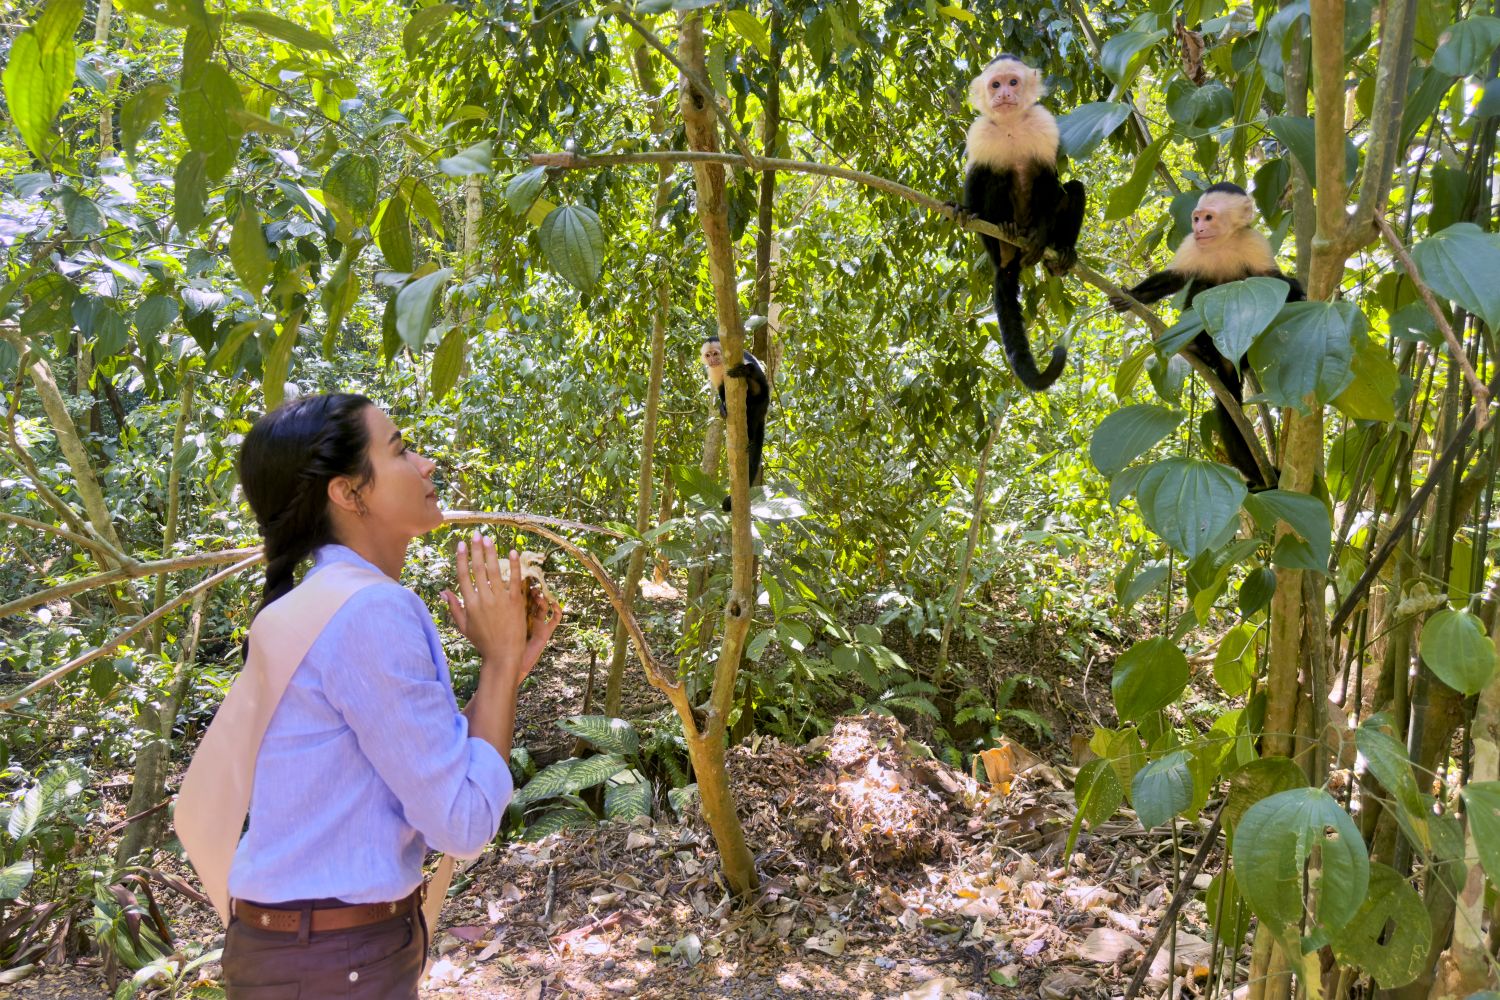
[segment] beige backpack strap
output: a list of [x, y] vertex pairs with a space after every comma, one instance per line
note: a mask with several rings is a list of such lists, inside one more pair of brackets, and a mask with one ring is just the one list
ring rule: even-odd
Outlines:
[[436, 924], [452, 881], [455, 865], [453, 856], [445, 854], [440, 856], [438, 865], [432, 877], [424, 888], [422, 912], [430, 943], [436, 929]]
[[258, 752], [269, 722], [292, 676], [323, 629], [348, 599], [366, 586], [390, 580], [382, 574], [346, 563], [332, 563], [308, 577], [303, 583], [259, 612], [251, 628], [249, 657], [200, 744], [182, 782], [175, 809], [174, 828], [220, 918], [227, 925], [231, 914], [227, 879], [248, 811]]

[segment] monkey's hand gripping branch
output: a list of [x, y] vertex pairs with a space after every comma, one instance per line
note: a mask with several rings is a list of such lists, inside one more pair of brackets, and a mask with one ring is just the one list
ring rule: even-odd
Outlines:
[[[559, 170], [593, 170], [624, 165], [713, 162], [755, 171], [778, 170], [838, 178], [896, 196], [951, 220], [964, 229], [992, 237], [1026, 250], [1030, 247], [996, 225], [980, 220], [955, 203], [943, 201], [883, 177], [851, 169], [808, 161], [762, 157], [751, 159], [739, 154], [697, 151], [653, 151], [647, 152], [584, 155], [570, 152], [529, 154], [531, 164]], [[1230, 415], [1252, 449], [1257, 464], [1268, 482], [1275, 481], [1275, 471], [1261, 446], [1253, 426], [1237, 400], [1210, 366], [1184, 354]], [[1109, 296], [1126, 299], [1132, 312], [1142, 319], [1157, 340], [1168, 329], [1152, 311], [1081, 261], [1072, 264], [1070, 273]], [[1059, 265], [1063, 263], [1050, 249], [1044, 259]]]

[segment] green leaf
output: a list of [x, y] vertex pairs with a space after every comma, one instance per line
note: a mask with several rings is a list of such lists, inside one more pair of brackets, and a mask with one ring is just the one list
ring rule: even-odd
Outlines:
[[1415, 245], [1411, 253], [1422, 278], [1434, 291], [1484, 320], [1492, 329], [1500, 325], [1500, 235], [1485, 232], [1473, 224], [1465, 222], [1452, 225]]
[[[1363, 840], [1348, 813], [1322, 788], [1301, 788], [1280, 792], [1256, 803], [1244, 815], [1235, 831], [1233, 869], [1239, 886], [1252, 910], [1284, 941], [1297, 942], [1303, 913], [1303, 881], [1309, 879], [1317, 899], [1315, 910], [1316, 923], [1325, 931], [1336, 931], [1349, 923], [1366, 900], [1370, 877], [1370, 863]], [[1308, 868], [1316, 852], [1321, 866]]]
[[1158, 563], [1147, 568], [1132, 578], [1127, 586], [1117, 592], [1117, 598], [1123, 609], [1127, 614], [1141, 598], [1157, 589], [1168, 578], [1169, 568], [1165, 563]]
[[403, 30], [403, 44], [408, 57], [416, 57], [422, 49], [426, 36], [445, 22], [458, 8], [452, 3], [439, 3], [416, 11]]
[[533, 841], [567, 829], [585, 829], [595, 826], [597, 822], [593, 814], [585, 809], [573, 807], [550, 810], [537, 819], [527, 824], [522, 836], [525, 841]]
[[1127, 218], [1136, 211], [1144, 195], [1147, 185], [1157, 166], [1161, 152], [1169, 136], [1164, 134], [1150, 144], [1136, 159], [1130, 177], [1111, 191], [1104, 213], [1105, 222]]
[[454, 272], [452, 268], [443, 268], [407, 282], [399, 291], [395, 299], [395, 312], [396, 330], [401, 340], [414, 352], [419, 352], [424, 344], [431, 324], [433, 313], [442, 291]]
[[543, 799], [569, 794], [600, 784], [630, 766], [622, 756], [607, 754], [583, 759], [571, 758], [551, 765], [540, 772], [516, 793], [512, 800], [512, 805], [523, 809]]
[[769, 28], [763, 24], [751, 13], [745, 10], [734, 10], [727, 13], [727, 19], [736, 32], [754, 47], [762, 57], [769, 59], [771, 55], [771, 42]]
[[490, 164], [493, 157], [493, 141], [483, 140], [450, 157], [439, 160], [439, 170], [451, 176], [462, 177], [477, 174], [489, 175], [492, 171]]
[[95, 202], [70, 188], [64, 188], [60, 194], [60, 200], [69, 230], [73, 235], [85, 237], [100, 234], [104, 228], [104, 220]]
[[1248, 924], [1249, 911], [1236, 885], [1232, 869], [1225, 868], [1215, 875], [1204, 897], [1204, 909], [1210, 925], [1221, 938], [1239, 938]]
[[35, 871], [33, 861], [23, 859], [0, 869], [0, 900], [16, 900], [33, 878]]
[[49, 0], [34, 26], [14, 38], [3, 74], [3, 90], [9, 114], [27, 147], [42, 161], [48, 162], [55, 141], [51, 129], [53, 120], [64, 104], [74, 82], [78, 48], [73, 40], [83, 16], [83, 0]]
[[1210, 288], [1194, 298], [1194, 306], [1217, 347], [1225, 357], [1233, 359], [1245, 356], [1256, 339], [1277, 316], [1286, 300], [1289, 290], [1288, 284], [1278, 279], [1265, 277], [1253, 277]]
[[562, 206], [550, 212], [542, 224], [539, 235], [543, 250], [552, 266], [564, 279], [584, 293], [591, 293], [601, 271], [605, 246], [603, 230], [598, 215], [590, 208], [583, 206]]
[[407, 204], [404, 198], [398, 193], [387, 200], [380, 217], [377, 240], [386, 261], [395, 272], [412, 272], [415, 268], [414, 255]]
[[1467, 77], [1483, 72], [1500, 42], [1500, 19], [1490, 16], [1476, 15], [1465, 19], [1444, 32], [1440, 39], [1441, 43], [1432, 56], [1431, 64], [1434, 70], [1451, 77]]
[[1466, 611], [1443, 610], [1432, 615], [1423, 626], [1420, 637], [1420, 656], [1438, 678], [1451, 688], [1465, 695], [1474, 695], [1486, 686], [1494, 675], [1497, 665], [1495, 643], [1486, 633], [1481, 620]]
[[358, 299], [360, 282], [357, 274], [351, 271], [351, 266], [367, 244], [363, 240], [355, 239], [345, 245], [339, 259], [320, 293], [320, 303], [324, 311], [326, 319], [323, 347], [325, 357], [332, 358], [343, 322]]
[[1256, 651], [1254, 641], [1257, 630], [1248, 624], [1242, 623], [1232, 628], [1222, 639], [1215, 655], [1213, 670], [1215, 680], [1228, 697], [1238, 697], [1248, 692], [1254, 679], [1256, 668]]
[[323, 178], [323, 193], [325, 202], [337, 221], [341, 240], [352, 238], [355, 231], [366, 226], [376, 205], [380, 175], [379, 162], [372, 154], [343, 151], [336, 158]]
[[641, 816], [650, 816], [652, 812], [652, 793], [650, 784], [636, 772], [629, 772], [636, 780], [610, 784], [605, 791], [604, 811], [607, 818], [629, 820]]
[[1212, 80], [1200, 88], [1185, 79], [1177, 78], [1168, 85], [1166, 96], [1168, 114], [1180, 125], [1202, 129], [1210, 128], [1228, 119], [1234, 112], [1234, 93], [1220, 81]]
[[1481, 864], [1487, 874], [1492, 885], [1500, 885], [1500, 781], [1469, 782], [1462, 791], [1466, 806], [1466, 817], [1469, 827], [1470, 840], [1477, 848]]
[[185, 235], [197, 229], [206, 216], [207, 188], [204, 153], [191, 151], [183, 156], [174, 173], [174, 220], [179, 230]]
[[272, 264], [257, 210], [249, 198], [242, 198], [239, 216], [234, 225], [229, 242], [229, 255], [234, 272], [244, 287], [257, 299], [261, 299], [263, 290], [272, 270]]
[[1251, 807], [1263, 800], [1282, 791], [1307, 787], [1306, 776], [1295, 762], [1285, 757], [1267, 757], [1253, 760], [1230, 775], [1230, 789], [1224, 808], [1225, 825], [1234, 830]]
[[295, 23], [272, 14], [260, 11], [239, 11], [232, 16], [234, 21], [254, 28], [263, 34], [283, 41], [305, 51], [322, 50], [337, 54], [339, 50], [333, 41], [321, 34]]
[[1117, 774], [1108, 759], [1099, 757], [1089, 761], [1080, 768], [1075, 783], [1075, 797], [1080, 817], [1092, 828], [1096, 828], [1113, 816], [1124, 800], [1124, 791]]
[[557, 721], [556, 725], [565, 732], [584, 740], [601, 751], [628, 756], [636, 755], [639, 750], [639, 736], [637, 730], [628, 720], [601, 715], [566, 717]]
[[301, 315], [299, 311], [289, 318], [265, 358], [262, 376], [262, 388], [268, 412], [281, 404], [293, 350], [298, 338]]
[[1148, 830], [1168, 822], [1171, 818], [1187, 809], [1193, 798], [1194, 783], [1189, 766], [1189, 754], [1185, 751], [1177, 751], [1150, 763], [1136, 773], [1132, 783], [1132, 802], [1143, 827]]
[[238, 121], [230, 112], [243, 110], [243, 102], [238, 88], [227, 70], [216, 62], [206, 62], [185, 69], [178, 100], [182, 130], [192, 149], [203, 154], [203, 164], [206, 177], [215, 180], [225, 176], [236, 159], [243, 130]]
[[1094, 432], [1090, 442], [1090, 458], [1101, 473], [1112, 478], [1138, 457], [1148, 451], [1179, 426], [1183, 419], [1182, 413], [1157, 405], [1139, 404], [1126, 407], [1109, 414]]
[[1395, 398], [1400, 388], [1400, 374], [1384, 347], [1366, 335], [1353, 337], [1352, 379], [1347, 388], [1332, 401], [1342, 413], [1353, 419], [1372, 420], [1388, 423], [1395, 420]]
[[1151, 48], [1168, 35], [1164, 29], [1150, 32], [1126, 31], [1115, 33], [1105, 42], [1100, 51], [1100, 62], [1107, 75], [1120, 88], [1127, 88], [1145, 63]]
[[1241, 614], [1248, 617], [1268, 606], [1276, 588], [1276, 575], [1273, 570], [1263, 567], [1249, 571], [1239, 590], [1238, 605]]
[[1233, 527], [1246, 490], [1237, 472], [1223, 465], [1196, 459], [1176, 458], [1152, 464], [1142, 475], [1136, 493], [1142, 516], [1151, 530], [1190, 559], [1214, 545]]
[[156, 341], [160, 336], [177, 318], [179, 314], [177, 303], [166, 295], [154, 294], [143, 300], [137, 307], [134, 317], [137, 339], [141, 341]]
[[456, 326], [447, 331], [434, 354], [430, 374], [430, 391], [434, 402], [441, 401], [455, 385], [462, 370], [468, 338], [466, 330], [461, 326]]
[[97, 358], [111, 357], [123, 351], [129, 341], [128, 327], [123, 317], [112, 308], [105, 306], [96, 314], [94, 329], [94, 350]]
[[172, 91], [168, 84], [158, 82], [144, 86], [127, 100], [121, 109], [121, 146], [127, 157], [134, 159], [136, 146], [145, 132], [164, 112], [167, 100]]
[[1310, 545], [1315, 558], [1321, 567], [1326, 568], [1331, 552], [1331, 518], [1327, 505], [1316, 497], [1291, 491], [1273, 489], [1250, 495], [1244, 502], [1245, 509], [1249, 511], [1264, 531], [1273, 532], [1278, 520], [1286, 522], [1298, 535]]
[[1352, 362], [1354, 337], [1363, 335], [1367, 325], [1364, 316], [1353, 302], [1291, 302], [1283, 308], [1277, 322], [1255, 342], [1250, 351], [1250, 363], [1260, 375], [1265, 398], [1275, 405], [1293, 407], [1305, 412], [1306, 398], [1310, 396], [1318, 403], [1326, 403], [1337, 397], [1353, 379]]
[[1395, 808], [1391, 810], [1403, 832], [1421, 854], [1431, 856], [1434, 849], [1434, 839], [1430, 821], [1434, 814], [1434, 800], [1419, 789], [1404, 745], [1382, 730], [1391, 721], [1383, 714], [1377, 714], [1364, 721], [1355, 732], [1356, 747], [1367, 762], [1370, 773], [1394, 800]]
[[547, 182], [546, 168], [539, 166], [515, 175], [507, 184], [504, 195], [508, 208], [512, 214], [519, 217], [525, 214]]
[[20, 318], [20, 328], [23, 335], [34, 338], [60, 333], [71, 328], [72, 303], [76, 295], [75, 287], [60, 274], [51, 272], [25, 285], [25, 293], [29, 301]]
[[1368, 896], [1346, 925], [1334, 931], [1331, 937], [1332, 950], [1341, 964], [1369, 975], [1383, 990], [1400, 988], [1415, 981], [1425, 970], [1432, 936], [1431, 922], [1421, 897], [1405, 878], [1387, 865], [1371, 862], [1369, 870]]
[[1116, 660], [1113, 670], [1111, 687], [1119, 718], [1125, 721], [1136, 722], [1173, 703], [1186, 688], [1189, 676], [1187, 660], [1182, 651], [1169, 639], [1157, 637], [1136, 643]]
[[1130, 116], [1131, 110], [1129, 106], [1118, 102], [1097, 102], [1082, 105], [1058, 120], [1060, 143], [1066, 155], [1076, 159], [1085, 158]]

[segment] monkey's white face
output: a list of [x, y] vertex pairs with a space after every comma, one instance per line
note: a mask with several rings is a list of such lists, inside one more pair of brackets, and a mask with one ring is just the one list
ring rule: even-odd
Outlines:
[[1201, 205], [1193, 211], [1193, 232], [1195, 240], [1201, 245], [1209, 244], [1220, 236], [1223, 231], [1224, 219], [1210, 206]]
[[711, 371], [722, 366], [722, 351], [719, 343], [711, 342], [704, 344], [700, 353], [700, 357], [704, 365]]
[[1246, 196], [1223, 192], [1212, 192], [1201, 197], [1192, 215], [1194, 240], [1201, 246], [1208, 247], [1252, 223], [1254, 216], [1253, 202]]
[[1040, 74], [1017, 60], [1006, 59], [987, 67], [971, 85], [971, 102], [978, 112], [1006, 117], [1021, 111], [1035, 103], [1040, 96]]

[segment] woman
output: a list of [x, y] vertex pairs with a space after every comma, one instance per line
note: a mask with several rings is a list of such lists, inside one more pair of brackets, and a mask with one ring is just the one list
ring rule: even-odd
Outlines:
[[222, 959], [230, 1000], [328, 997], [415, 998], [428, 942], [420, 914], [421, 863], [427, 847], [472, 857], [495, 835], [513, 790], [508, 765], [518, 690], [561, 619], [560, 608], [536, 595], [529, 641], [527, 594], [516, 553], [511, 550], [509, 584], [502, 579], [494, 542], [477, 534], [457, 551], [458, 594], [443, 591], [457, 627], [482, 657], [478, 690], [459, 713], [436, 628], [421, 599], [398, 583], [410, 541], [443, 523], [431, 477], [435, 464], [410, 449], [389, 417], [362, 395], [331, 394], [299, 398], [260, 418], [244, 440], [240, 460], [241, 484], [264, 535], [267, 563], [263, 608], [292, 591], [294, 569], [311, 555], [310, 579], [325, 571], [381, 573], [348, 596], [316, 634], [275, 705], [255, 759], [248, 825], [228, 872], [228, 894], [234, 901]]

